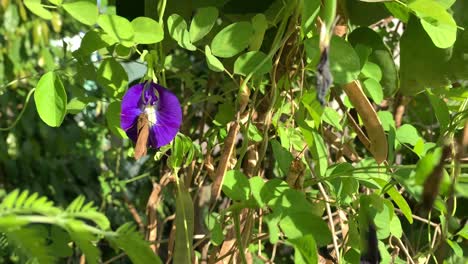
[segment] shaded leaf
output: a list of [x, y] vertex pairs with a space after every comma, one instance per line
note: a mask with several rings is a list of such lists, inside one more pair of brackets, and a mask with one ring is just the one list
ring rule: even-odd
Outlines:
[[247, 47], [253, 34], [253, 28], [251, 23], [247, 22], [238, 22], [231, 24], [221, 30], [213, 39], [211, 43], [211, 50], [214, 55], [219, 57], [226, 58], [232, 57], [239, 53]]

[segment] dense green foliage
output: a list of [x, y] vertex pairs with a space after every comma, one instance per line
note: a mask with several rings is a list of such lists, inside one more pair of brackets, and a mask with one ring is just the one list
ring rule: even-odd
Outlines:
[[[468, 262], [468, 162], [468, 2], [461, 0], [285, 0], [194, 0], [98, 1], [86, 0], [0, 0], [0, 224], [0, 263], [11, 263], [315, 263], [365, 263], [451, 263]], [[183, 125], [172, 143], [159, 149], [149, 149], [145, 158], [133, 160], [134, 145], [120, 126], [121, 99], [129, 86], [150, 79], [176, 93], [182, 105]]]

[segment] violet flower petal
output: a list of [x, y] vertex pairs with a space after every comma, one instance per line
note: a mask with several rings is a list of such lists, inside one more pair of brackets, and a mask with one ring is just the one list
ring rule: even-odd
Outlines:
[[163, 87], [159, 85], [155, 84], [159, 95], [158, 107], [156, 113], [156, 123], [151, 127], [150, 138], [150, 142], [152, 147], [158, 148], [165, 145], [169, 144], [172, 140], [177, 134], [179, 130], [182, 120], [182, 112], [180, 104], [177, 97], [171, 92]]
[[[182, 120], [182, 114], [180, 104], [176, 96], [171, 92], [165, 88], [155, 83], [149, 83], [149, 87], [145, 91], [145, 83], [140, 83], [129, 88], [122, 100], [121, 126], [126, 132], [128, 136], [135, 142], [137, 138], [137, 124], [138, 116], [149, 107], [156, 107], [154, 112], [155, 116], [151, 117], [149, 115], [149, 120], [156, 120], [156, 122], [150, 124], [150, 132], [148, 142], [149, 147], [158, 148], [171, 142], [179, 130]], [[154, 90], [158, 91], [156, 96]], [[144, 96], [141, 95], [144, 91]]]

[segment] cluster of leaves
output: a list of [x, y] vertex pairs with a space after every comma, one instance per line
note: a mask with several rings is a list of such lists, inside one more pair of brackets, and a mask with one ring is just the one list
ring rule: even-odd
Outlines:
[[[197, 259], [290, 263], [316, 263], [322, 258], [336, 259], [339, 263], [357, 263], [373, 254], [381, 257], [383, 263], [399, 263], [434, 260], [455, 263], [466, 261], [466, 205], [468, 176], [460, 163], [465, 145], [455, 143], [462, 136], [468, 113], [466, 35], [468, 5], [462, 0], [357, 1], [314, 0], [222, 1], [173, 0], [146, 1], [141, 10], [139, 4], [130, 7], [119, 0], [115, 6], [101, 0], [99, 8], [94, 1], [25, 0], [16, 2], [2, 1], [1, 15], [4, 19], [0, 51], [1, 115], [13, 120], [17, 109], [22, 109], [15, 122], [0, 121], [7, 132], [0, 134], [0, 182], [6, 189], [25, 188], [46, 194], [63, 206], [71, 202], [65, 211], [33, 193], [13, 191], [2, 200], [0, 218], [1, 246], [12, 249], [4, 256], [14, 260], [15, 254], [45, 263], [62, 258], [74, 259], [82, 252], [90, 263], [99, 262], [99, 248], [104, 256], [114, 257], [119, 247], [133, 263], [160, 263], [159, 257], [178, 263], [189, 263]], [[119, 122], [121, 99], [129, 84], [143, 79], [155, 80], [178, 95], [183, 105], [184, 121], [180, 133], [171, 144], [154, 152], [154, 161], [147, 157], [140, 162], [131, 161], [131, 145]], [[332, 88], [317, 91], [317, 66], [323, 58], [333, 78]], [[133, 219], [146, 234], [157, 233], [152, 250], [128, 222]], [[82, 34], [79, 46], [69, 50], [64, 37]], [[82, 194], [102, 204], [98, 211], [91, 203], [85, 204]], [[427, 200], [433, 209], [429, 215], [419, 205]], [[170, 175], [176, 184], [165, 184], [165, 175]], [[149, 208], [157, 211], [157, 217], [151, 221]], [[194, 234], [203, 234], [202, 240], [194, 244]], [[453, 152], [446, 154], [446, 141], [453, 146]], [[329, 104], [323, 107], [317, 98], [325, 99]], [[388, 17], [398, 21], [393, 28]], [[376, 230], [374, 246], [371, 231]], [[110, 224], [121, 227], [110, 231]], [[52, 39], [62, 44], [50, 45]]]

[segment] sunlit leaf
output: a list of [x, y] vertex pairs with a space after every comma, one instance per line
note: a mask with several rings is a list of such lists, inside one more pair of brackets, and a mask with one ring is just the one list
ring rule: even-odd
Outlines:
[[67, 95], [65, 91], [64, 87], [60, 78], [55, 72], [48, 72], [42, 76], [37, 85], [34, 95], [37, 110], [39, 115], [44, 122], [48, 125], [53, 127], [57, 127], [61, 125], [66, 114], [67, 99]]
[[79, 1], [69, 2], [67, 2], [62, 5], [65, 10], [68, 13], [74, 18], [80, 22], [87, 25], [91, 25], [95, 24], [98, 18], [98, 8], [96, 4], [92, 2], [84, 0]]
[[134, 42], [141, 44], [150, 44], [159, 42], [163, 40], [164, 36], [164, 31], [159, 23], [152, 19], [147, 17], [136, 17], [131, 23], [134, 33]]
[[201, 39], [207, 34], [208, 34], [214, 25], [218, 16], [218, 9], [214, 7], [204, 7], [206, 8], [201, 8], [197, 10], [195, 16], [194, 16], [190, 25], [190, 39], [192, 42], [196, 42]]

